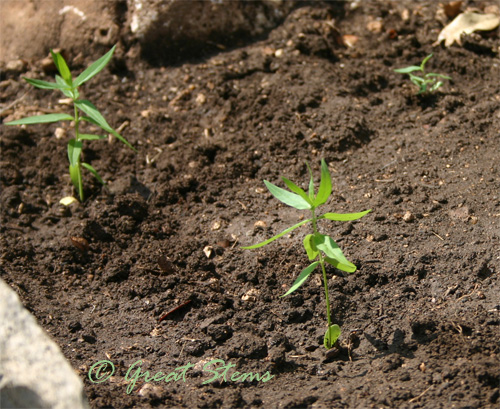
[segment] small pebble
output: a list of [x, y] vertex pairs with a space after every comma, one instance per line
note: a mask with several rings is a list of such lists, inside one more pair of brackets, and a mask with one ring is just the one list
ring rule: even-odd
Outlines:
[[415, 218], [413, 214], [409, 211], [408, 211], [404, 214], [403, 219], [403, 221], [408, 222], [406, 223], [412, 222]]
[[264, 228], [268, 226], [267, 225], [265, 221], [260, 220], [254, 223], [254, 227], [260, 227]]

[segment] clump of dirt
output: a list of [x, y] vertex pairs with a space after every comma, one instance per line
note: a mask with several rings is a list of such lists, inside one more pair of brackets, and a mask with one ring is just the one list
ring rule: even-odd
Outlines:
[[[57, 201], [71, 192], [65, 144], [53, 137], [56, 126], [1, 127], [1, 274], [56, 341], [84, 381], [92, 408], [223, 407], [343, 408], [348, 407], [492, 407], [498, 405], [499, 333], [500, 202], [499, 147], [500, 137], [499, 32], [472, 34], [461, 46], [431, 48], [442, 26], [434, 17], [439, 5], [433, 2], [361, 2], [338, 13], [338, 5], [300, 6], [264, 39], [199, 61], [153, 68], [139, 60], [124, 57], [121, 64], [102, 73], [84, 91], [114, 127], [124, 126], [123, 134], [140, 151], [137, 155], [116, 143], [98, 142], [83, 154], [109, 183], [105, 188], [86, 176], [86, 203], [63, 207]], [[374, 209], [360, 221], [340, 224], [325, 222], [320, 228], [335, 239], [359, 270], [350, 276], [328, 269], [333, 316], [343, 331], [341, 352], [336, 357], [327, 356], [321, 342], [325, 329], [325, 302], [319, 277], [313, 277], [292, 296], [280, 298], [307, 262], [301, 243], [306, 227], [254, 252], [239, 248], [272, 236], [306, 215], [281, 205], [264, 189], [263, 178], [278, 184], [280, 176], [307, 181], [307, 160], [318, 173], [320, 158], [327, 160], [334, 180], [334, 196], [323, 209], [340, 213]], [[19, 99], [3, 117], [24, 116], [46, 108], [59, 109], [56, 95], [43, 91], [25, 93], [28, 87], [13, 73], [1, 82], [1, 104]], [[450, 75], [453, 79], [432, 96], [415, 96], [413, 85], [392, 69], [418, 63], [432, 51], [431, 70]], [[127, 370], [140, 359], [143, 371], [170, 373], [191, 362], [185, 378], [172, 376], [169, 381], [138, 381], [133, 391], [127, 395]], [[105, 359], [114, 363], [116, 372], [104, 383], [92, 383], [87, 373], [94, 363]], [[227, 379], [204, 383], [214, 375], [205, 365], [216, 359], [215, 368], [230, 364]], [[271, 379], [237, 381], [233, 371], [273, 375]], [[342, 43], [345, 34], [357, 37], [353, 48]], [[86, 239], [89, 248], [77, 248], [71, 238]], [[38, 66], [22, 75], [40, 77]]]

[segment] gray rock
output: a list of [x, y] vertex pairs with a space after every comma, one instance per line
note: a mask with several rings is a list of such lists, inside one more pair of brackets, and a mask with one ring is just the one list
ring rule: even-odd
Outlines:
[[296, 5], [297, 1], [263, 0], [248, 1], [216, 0], [209, 1], [197, 0], [190, 1], [180, 0], [127, 0], [128, 11], [127, 24], [133, 36], [140, 41], [143, 53], [147, 59], [167, 60], [176, 58], [176, 54], [189, 55], [193, 56], [203, 49], [218, 48], [236, 45], [243, 38], [249, 38], [261, 35], [278, 24]]
[[83, 384], [63, 355], [59, 348], [36, 322], [35, 318], [23, 307], [17, 295], [5, 282], [0, 279], [0, 407], [4, 408], [83, 409], [88, 409], [89, 405], [83, 390]]

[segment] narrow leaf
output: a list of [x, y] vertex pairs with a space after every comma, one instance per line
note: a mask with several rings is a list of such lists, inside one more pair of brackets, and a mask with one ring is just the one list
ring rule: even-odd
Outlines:
[[80, 134], [79, 137], [80, 140], [98, 140], [107, 139], [107, 137], [102, 135], [84, 134]]
[[307, 254], [310, 261], [316, 259], [319, 254], [319, 252], [314, 244], [313, 240], [313, 236], [314, 235], [310, 234], [304, 238], [303, 244]]
[[302, 188], [301, 188], [295, 184], [295, 183], [284, 177], [282, 177], [282, 179], [289, 189], [293, 192], [298, 194], [299, 195], [310, 204], [312, 205], [312, 201]]
[[68, 155], [69, 161], [71, 166], [79, 166], [79, 162], [82, 149], [83, 145], [81, 141], [76, 141], [75, 139], [71, 139], [68, 143]]
[[296, 290], [305, 282], [308, 277], [314, 270], [318, 265], [320, 261], [315, 261], [317, 262], [312, 263], [301, 272], [293, 284], [287, 292], [283, 295], [280, 297], [284, 297], [290, 294]]
[[349, 213], [345, 214], [333, 213], [326, 213], [319, 217], [317, 218], [320, 219], [326, 219], [334, 221], [351, 221], [356, 220], [361, 218], [370, 212], [371, 212], [371, 209], [365, 211], [357, 213]]
[[64, 86], [53, 82], [49, 82], [41, 80], [36, 79], [32, 79], [24, 77], [23, 77], [25, 81], [29, 83], [29, 84], [41, 89], [54, 89], [61, 90], [61, 92], [64, 88], [68, 88], [69, 87], [65, 84]]
[[443, 84], [443, 82], [442, 81], [438, 81], [437, 83], [433, 85], [429, 91], [432, 92], [436, 90], [442, 86]]
[[433, 73], [429, 73], [424, 76], [429, 77], [437, 77], [450, 80], [452, 79], [451, 77], [441, 74]]
[[76, 106], [88, 115], [88, 117], [82, 117], [82, 119], [94, 124], [98, 126], [107, 132], [110, 133], [129, 147], [136, 152], [137, 151], [130, 143], [111, 127], [106, 121], [102, 115], [97, 109], [90, 101], [86, 100], [78, 100], [74, 102]]
[[74, 187], [78, 191], [80, 199], [83, 203], [84, 198], [83, 193], [82, 179], [81, 175], [80, 166], [78, 165], [74, 166], [70, 164], [69, 169], [70, 177]]
[[314, 182], [312, 170], [307, 161], [306, 163], [310, 177], [309, 185], [308, 190], [309, 198], [312, 200], [310, 201], [314, 201], [315, 192], [314, 191]]
[[266, 186], [274, 197], [286, 204], [297, 209], [302, 210], [307, 209], [311, 209], [311, 204], [307, 202], [304, 198], [294, 193], [285, 190], [265, 180], [264, 181]]
[[90, 164], [82, 162], [81, 165], [92, 173], [97, 180], [102, 184], [105, 185], [106, 183], [100, 176], [98, 173]]
[[421, 67], [417, 66], [409, 66], [407, 67], [398, 69], [394, 69], [395, 72], [404, 74], [409, 73], [416, 71], [421, 71]]
[[52, 59], [53, 59], [56, 66], [59, 72], [66, 83], [71, 86], [72, 84], [72, 78], [71, 73], [66, 62], [60, 53], [55, 53], [51, 50]]
[[425, 79], [418, 76], [416, 76], [412, 74], [410, 74], [410, 80], [415, 84], [418, 86], [419, 86], [425, 82]]
[[87, 114], [89, 118], [93, 120], [93, 124], [94, 123], [103, 129], [110, 133], [112, 129], [102, 115], [98, 110], [90, 101], [86, 100], [76, 100], [75, 104], [78, 108]]
[[58, 75], [55, 76], [55, 77], [57, 84], [61, 86], [61, 90], [66, 97], [71, 98], [74, 100], [78, 98], [78, 92], [67, 85], [63, 78]]
[[321, 159], [321, 179], [319, 188], [318, 193], [314, 201], [314, 207], [318, 207], [326, 202], [330, 196], [332, 191], [332, 183], [331, 178], [328, 167], [324, 159]]
[[326, 257], [325, 256], [325, 261], [329, 264], [338, 269], [345, 272], [350, 273], [354, 273], [357, 269], [357, 267], [353, 264], [349, 262], [345, 263], [340, 262], [337, 260], [332, 258]]
[[424, 72], [424, 69], [425, 65], [429, 59], [434, 55], [432, 53], [430, 54], [424, 58], [424, 59], [421, 64], [421, 71]]
[[33, 116], [5, 123], [5, 125], [17, 125], [30, 124], [49, 123], [56, 122], [64, 120], [73, 120], [74, 118], [67, 114], [47, 114], [45, 115]]
[[315, 245], [317, 249], [325, 253], [328, 259], [326, 261], [343, 271], [352, 272], [356, 271], [356, 266], [347, 260], [338, 245], [333, 239], [328, 236], [320, 234], [316, 234], [313, 239]]
[[271, 238], [257, 244], [249, 246], [241, 247], [243, 249], [254, 249], [262, 247], [276, 240], [284, 235], [301, 226], [311, 221], [313, 219], [308, 219], [302, 221], [291, 227], [272, 237]]
[[326, 332], [324, 338], [324, 345], [326, 349], [330, 349], [334, 346], [338, 339], [341, 333], [341, 331], [340, 327], [336, 324], [334, 324], [329, 327]]
[[100, 58], [93, 63], [86, 69], [75, 79], [74, 84], [75, 88], [79, 86], [90, 79], [102, 70], [108, 63], [112, 57], [114, 51], [116, 47], [115, 44], [110, 51]]

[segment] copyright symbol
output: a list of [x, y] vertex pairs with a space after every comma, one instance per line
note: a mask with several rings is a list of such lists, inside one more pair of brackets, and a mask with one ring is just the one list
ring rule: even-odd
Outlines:
[[[103, 360], [97, 362], [90, 367], [88, 374], [89, 378], [92, 383], [101, 383], [107, 380], [114, 374], [115, 370], [114, 364], [111, 361]], [[108, 364], [110, 367], [108, 370]]]

